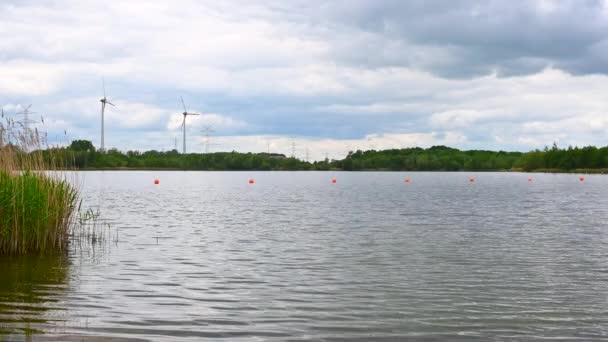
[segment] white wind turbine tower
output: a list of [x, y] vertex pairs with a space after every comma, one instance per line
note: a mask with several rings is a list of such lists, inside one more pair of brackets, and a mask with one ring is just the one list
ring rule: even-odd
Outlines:
[[105, 110], [106, 104], [108, 104], [115, 107], [115, 105], [108, 100], [106, 96], [105, 85], [105, 80], [102, 80], [103, 91], [103, 95], [104, 95], [102, 99], [100, 99], [101, 105], [101, 146], [100, 151], [105, 151], [104, 130], [104, 122]]
[[182, 112], [183, 118], [182, 126], [183, 130], [183, 154], [186, 154], [186, 117], [189, 115], [201, 115], [198, 113], [191, 113], [187, 111], [185, 104], [182, 97], [180, 97], [184, 110], [183, 114]]

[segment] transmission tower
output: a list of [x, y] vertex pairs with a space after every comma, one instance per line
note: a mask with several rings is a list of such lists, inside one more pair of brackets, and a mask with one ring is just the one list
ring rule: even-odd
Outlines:
[[295, 137], [292, 137], [291, 140], [291, 157], [294, 158], [295, 158], [296, 150], [296, 146]]
[[373, 150], [375, 150], [375, 144], [373, 143], [373, 139], [372, 137], [368, 137], [367, 139], [368, 145], [368, 149]]
[[212, 144], [211, 143], [211, 133], [215, 133], [215, 129], [214, 131], [211, 126], [204, 126], [202, 130], [200, 131], [204, 134], [204, 138], [203, 141], [205, 145], [205, 153], [209, 153], [209, 148]]
[[31, 112], [30, 109], [32, 105], [31, 104], [27, 106], [20, 112], [16, 113], [16, 114], [25, 116], [21, 122], [23, 126], [26, 133], [29, 133], [30, 128], [30, 124], [34, 124], [37, 122], [31, 119], [30, 120], [30, 115], [37, 113], [35, 112]]

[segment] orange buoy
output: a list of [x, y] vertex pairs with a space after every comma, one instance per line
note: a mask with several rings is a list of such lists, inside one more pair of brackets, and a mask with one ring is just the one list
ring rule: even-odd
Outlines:
[[470, 178], [469, 180], [471, 183], [475, 182], [475, 179], [474, 178]]
[[336, 183], [337, 182], [336, 178], [332, 178], [332, 181], [331, 179], [332, 183]]
[[154, 182], [155, 185], [158, 185], [160, 183], [159, 179], [155, 179]]
[[249, 184], [254, 184], [255, 183], [254, 179], [249, 179]]
[[411, 182], [410, 178], [406, 178], [405, 181], [405, 183], [410, 183]]
[[582, 183], [585, 179], [584, 177], [580, 177], [579, 179]]

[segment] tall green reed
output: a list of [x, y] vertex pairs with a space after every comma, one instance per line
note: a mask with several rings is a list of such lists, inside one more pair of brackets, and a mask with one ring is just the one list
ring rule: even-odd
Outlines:
[[[67, 165], [57, 165], [56, 159], [45, 144], [44, 140], [36, 129], [32, 130], [7, 118], [4, 122], [0, 122], [0, 255], [54, 253], [60, 253], [66, 251], [79, 198], [79, 189], [67, 180], [65, 174], [56, 170], [65, 170]], [[42, 153], [45, 146], [47, 153]]]

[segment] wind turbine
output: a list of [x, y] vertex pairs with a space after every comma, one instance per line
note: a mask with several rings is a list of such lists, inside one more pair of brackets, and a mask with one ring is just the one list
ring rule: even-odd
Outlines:
[[106, 96], [105, 84], [105, 80], [102, 80], [103, 91], [103, 95], [104, 95], [102, 99], [100, 99], [101, 105], [101, 146], [100, 150], [105, 152], [104, 133], [104, 117], [106, 104], [108, 104], [115, 107], [115, 105], [108, 100]]
[[186, 117], [189, 115], [201, 115], [198, 113], [192, 113], [188, 112], [182, 97], [180, 97], [184, 110], [183, 114], [182, 112], [183, 118], [182, 126], [183, 130], [183, 154], [186, 154]]

